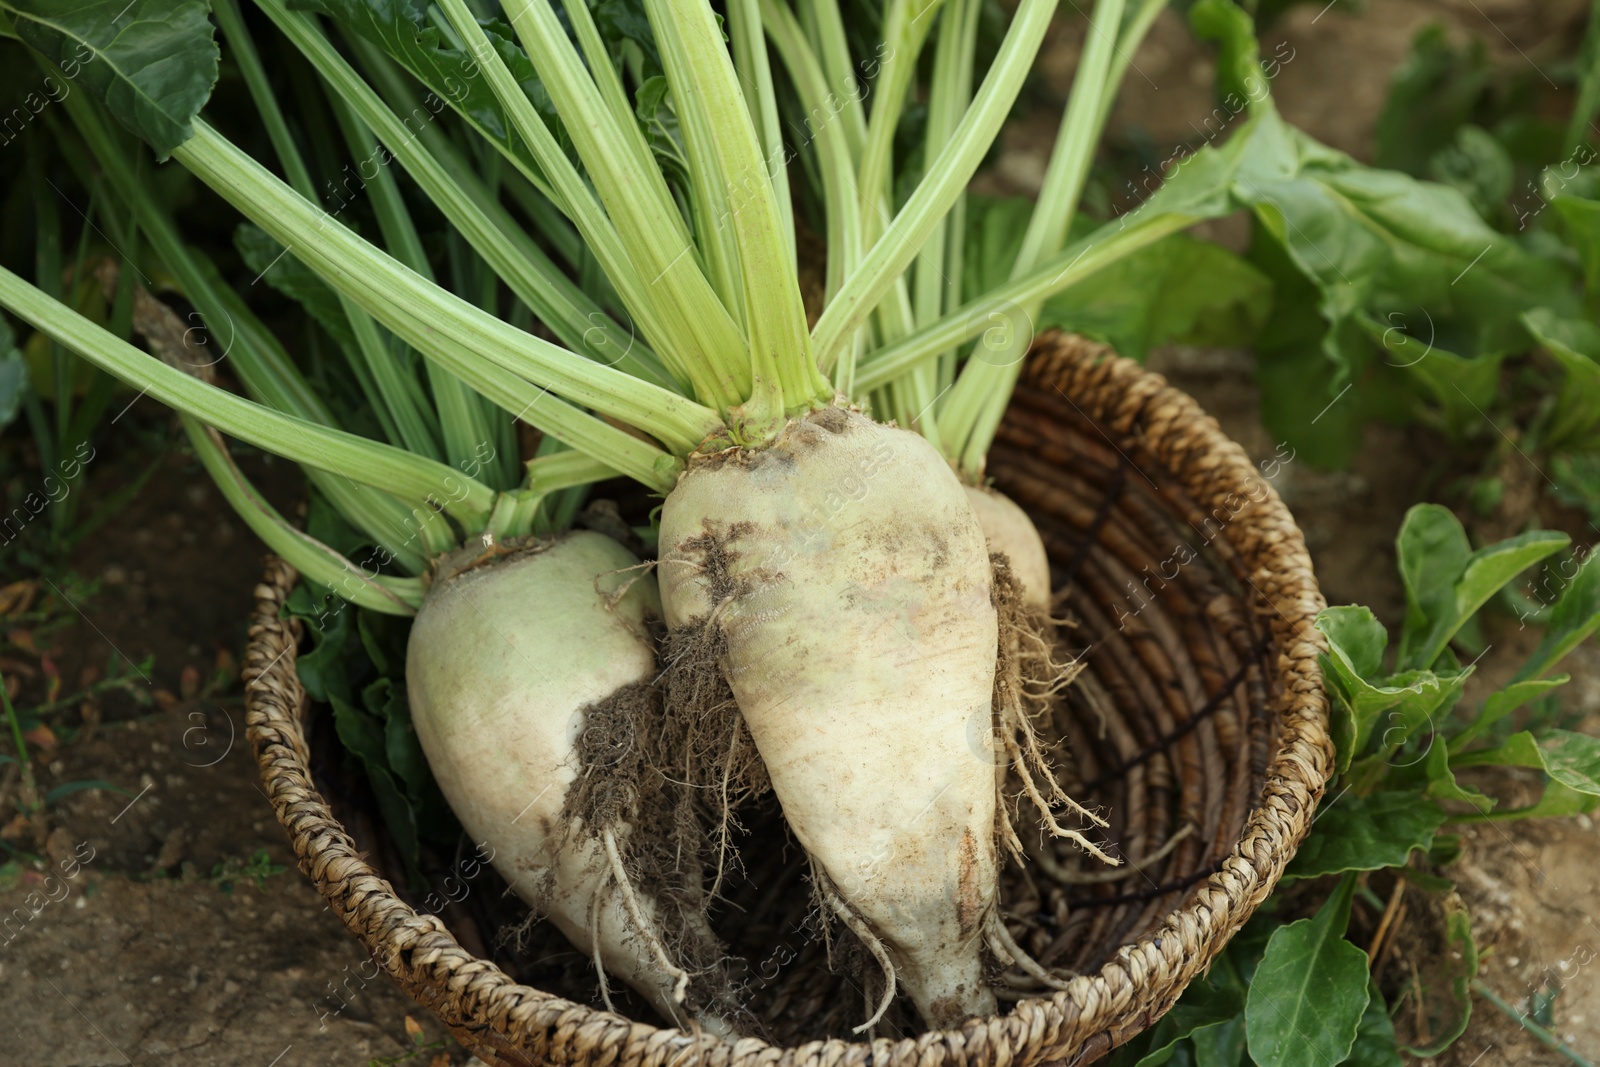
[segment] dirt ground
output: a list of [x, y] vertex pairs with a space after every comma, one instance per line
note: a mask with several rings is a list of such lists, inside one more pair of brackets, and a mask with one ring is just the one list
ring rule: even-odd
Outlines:
[[[148, 1064], [338, 1067], [369, 1063], [462, 1064], [466, 1056], [384, 980], [363, 982], [364, 955], [301, 875], [261, 792], [242, 734], [242, 711], [231, 658], [238, 656], [262, 552], [193, 463], [172, 452], [137, 501], [69, 561], [72, 572], [98, 583], [60, 612], [65, 626], [37, 639], [70, 690], [86, 669], [155, 661], [145, 675], [94, 700], [80, 735], [53, 748], [31, 738], [45, 768], [38, 792], [62, 791], [37, 822], [0, 826], [7, 840], [48, 857], [47, 869], [0, 867], [0, 964], [0, 1063], [36, 1067]], [[1515, 1005], [1548, 973], [1565, 984], [1553, 1011], [1557, 1034], [1591, 1060], [1600, 1054], [1600, 932], [1596, 924], [1600, 841], [1589, 819], [1467, 831], [1463, 860], [1452, 869], [1485, 951], [1481, 980]], [[1365, 156], [1390, 72], [1404, 56], [1414, 32], [1432, 18], [1483, 38], [1496, 62], [1544, 65], [1567, 50], [1588, 5], [1580, 0], [1371, 0], [1292, 9], [1263, 40], [1266, 53], [1284, 44], [1295, 53], [1273, 85], [1284, 114], [1334, 146]], [[1352, 469], [1331, 475], [1290, 463], [1277, 484], [1305, 530], [1328, 601], [1366, 603], [1391, 620], [1402, 610], [1391, 545], [1405, 507], [1446, 457], [1424, 435], [1377, 429]], [[1137, 62], [1115, 122], [1137, 125], [1157, 144], [1185, 140], [1209, 109], [1210, 63], [1171, 16], [1164, 16]], [[1154, 354], [1151, 364], [1196, 396], [1255, 457], [1271, 456], [1275, 444], [1261, 427], [1247, 355], [1171, 348]], [[1568, 1064], [1480, 998], [1470, 1031], [1440, 1063], [1451, 1067]], [[1056, 118], [1041, 111], [1010, 130], [991, 185], [1028, 192], [1043, 174], [1039, 132], [1053, 130]], [[1600, 654], [1585, 648], [1575, 658], [1570, 700], [1600, 729]], [[98, 493], [132, 478], [139, 458], [109, 450], [90, 475]], [[1047, 84], [1065, 87], [1077, 46], [1062, 31], [1043, 60]], [[1508, 670], [1526, 636], [1507, 628], [1481, 664], [1486, 675]], [[282, 501], [291, 482], [259, 461], [250, 470]], [[22, 785], [9, 765], [0, 769], [0, 811]], [[1577, 525], [1571, 532], [1588, 542], [1600, 536]]]
[[[440, 1030], [387, 983], [372, 983], [365, 955], [296, 869], [288, 842], [266, 802], [243, 732], [243, 713], [233, 661], [245, 644], [244, 622], [263, 552], [194, 462], [173, 449], [113, 529], [73, 556], [71, 569], [100, 588], [61, 612], [73, 625], [30, 642], [43, 646], [69, 687], [86, 670], [155, 662], [144, 678], [135, 672], [129, 690], [102, 693], [78, 736], [55, 750], [35, 744], [40, 794], [95, 781], [116, 788], [70, 791], [33, 822], [0, 827], [6, 838], [49, 860], [45, 870], [0, 868], [0, 959], [7, 1008], [0, 1016], [0, 1063], [22, 1067], [87, 1067], [104, 1064], [260, 1065], [349, 1067], [435, 1045], [413, 1061], [426, 1064], [439, 1048]], [[95, 492], [111, 492], [149, 458], [107, 453], [93, 471]], [[293, 481], [259, 458], [247, 470], [273, 496], [282, 501]], [[21, 784], [15, 774], [0, 774], [0, 800], [7, 811]], [[407, 1011], [422, 1028], [420, 1042], [407, 1032]], [[165, 425], [152, 405], [147, 424]], [[13, 629], [7, 641], [30, 640]]]

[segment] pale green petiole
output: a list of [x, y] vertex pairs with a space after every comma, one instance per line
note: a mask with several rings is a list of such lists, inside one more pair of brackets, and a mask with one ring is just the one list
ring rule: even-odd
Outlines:
[[[809, 115], [818, 115], [815, 125], [796, 132], [811, 138], [819, 159], [824, 194], [827, 233], [826, 296], [831, 301], [848, 274], [853, 271], [860, 258], [860, 207], [855, 185], [852, 155], [845, 126], [827, 116], [828, 84], [819, 61], [794, 15], [781, 0], [761, 0], [760, 12], [765, 30], [790, 76]], [[825, 362], [821, 368], [825, 374], [832, 368]]]
[[[654, 159], [639, 159], [600, 98], [599, 92], [547, 0], [528, 0], [507, 13], [561, 115], [607, 213], [616, 226], [628, 259], [646, 288], [641, 298], [649, 301], [664, 333], [652, 341], [669, 365], [712, 372], [691, 375], [698, 399], [721, 413], [731, 410], [748, 394], [749, 354], [739, 329], [706, 278], [688, 230]], [[497, 94], [515, 120], [538, 121], [530, 106], [515, 106], [524, 91], [514, 81], [504, 84], [503, 67], [495, 57], [482, 66]], [[479, 33], [462, 0], [443, 0], [443, 6], [464, 38]]]
[[796, 250], [792, 204], [781, 128], [772, 76], [762, 24], [760, 0], [731, 0], [728, 7], [731, 43], [742, 91], [758, 136], [783, 223], [790, 258], [789, 269], [794, 271]]
[[791, 410], [806, 410], [831, 397], [831, 389], [812, 359], [805, 314], [780, 213], [767, 171], [767, 164], [740, 93], [737, 76], [708, 6], [661, 0], [645, 0], [660, 39], [664, 39], [663, 56], [676, 96], [701, 112], [709, 136], [707, 164], [728, 193], [728, 216], [715, 222], [732, 233], [741, 273], [752, 375], [752, 394], [739, 413], [747, 436], [758, 440], [776, 431]]
[[480, 527], [493, 506], [494, 491], [448, 466], [371, 440], [278, 412], [208, 385], [149, 356], [36, 289], [10, 271], [0, 267], [0, 303], [45, 334], [112, 375], [177, 410], [192, 415], [227, 434], [288, 459], [388, 491], [419, 503], [434, 503], [472, 529]]
[[424, 593], [422, 580], [366, 573], [347, 558], [289, 523], [259, 494], [233, 462], [220, 435], [193, 416], [184, 414], [179, 417], [198, 458], [236, 513], [264, 543], [310, 581], [323, 586], [356, 605], [391, 615], [410, 616], [421, 603]]
[[[1087, 42], [1079, 64], [1043, 184], [1013, 268], [1012, 278], [1022, 277], [1061, 248], [1077, 208], [1116, 85], [1128, 63], [1114, 62], [1138, 43], [1118, 40], [1123, 28], [1124, 0], [1098, 0], [1091, 17]], [[969, 479], [977, 479], [1033, 338], [1030, 328], [1011, 330], [994, 353], [970, 359], [945, 397], [941, 411], [949, 452]], [[1039, 302], [1019, 305], [1016, 317], [1030, 326], [1038, 320], [1042, 307]], [[1142, 28], [1137, 18], [1132, 29]]]
[[970, 108], [947, 145], [929, 167], [917, 189], [823, 313], [812, 333], [818, 357], [825, 366], [888, 292], [920, 249], [923, 241], [961, 193], [999, 131], [1027, 75], [1058, 0], [1021, 0], [1000, 50]]
[[579, 449], [592, 452], [647, 484], [663, 484], [664, 472], [656, 467], [664, 453], [615, 428], [560, 403], [542, 403], [548, 390], [644, 430], [682, 456], [722, 428], [712, 410], [532, 336], [423, 279], [310, 204], [198, 119], [194, 136], [173, 152], [179, 161], [289, 249], [339, 291], [349, 295], [390, 330], [509, 412]]
[[[899, 341], [875, 351], [861, 365], [856, 374], [856, 395], [862, 395], [889, 384], [924, 362], [937, 359], [940, 352], [994, 329], [1015, 330], [1017, 309], [1045, 299], [1134, 252], [1198, 222], [1202, 216], [1172, 213], [1153, 215], [1128, 225], [1113, 220], [1029, 274], [983, 295]], [[971, 359], [984, 358], [975, 352]]]
[[[836, 112], [842, 119], [853, 166], [865, 149], [867, 134], [867, 123], [862, 102], [868, 91], [867, 83], [880, 71], [886, 48], [880, 44], [878, 55], [863, 62], [863, 69], [859, 71], [852, 64], [842, 13], [837, 0], [799, 0], [800, 22], [825, 74], [826, 91], [819, 99], [826, 102], [829, 110], [821, 118], [829, 122]], [[808, 126], [818, 113], [814, 109], [808, 111]]]
[[[343, 103], [355, 111], [452, 224], [511, 289], [569, 348], [655, 384], [676, 390], [676, 384], [644, 342], [612, 320], [553, 264], [471, 172], [448, 169], [338, 54], [309, 17], [286, 10], [281, 0], [256, 1], [315, 67]], [[401, 256], [402, 261], [420, 272], [420, 263], [412, 256]], [[387, 173], [380, 165], [376, 169], [380, 179]]]
[[[883, 199], [890, 196], [893, 141], [903, 111], [906, 96], [915, 78], [918, 59], [927, 36], [932, 28], [943, 0], [889, 0], [885, 6], [882, 63], [876, 79], [867, 129], [867, 139], [858, 167], [863, 212], [869, 221], [874, 218]], [[869, 231], [869, 236], [874, 239], [877, 233]]]

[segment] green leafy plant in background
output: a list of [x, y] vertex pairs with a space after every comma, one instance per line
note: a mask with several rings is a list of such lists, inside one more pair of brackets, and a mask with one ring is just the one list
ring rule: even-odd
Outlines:
[[[1577, 814], [1600, 807], [1600, 739], [1560, 727], [1559, 692], [1570, 676], [1555, 672], [1562, 659], [1600, 627], [1600, 564], [1571, 552], [1567, 535], [1538, 530], [1473, 550], [1461, 522], [1447, 508], [1424, 504], [1411, 509], [1395, 542], [1407, 609], [1394, 635], [1364, 606], [1329, 607], [1316, 622], [1329, 647], [1321, 662], [1332, 694], [1337, 768], [1309, 835], [1285, 871], [1284, 884], [1166, 1018], [1117, 1053], [1118, 1065], [1152, 1067], [1167, 1063], [1270, 1067], [1399, 1064], [1399, 1055], [1436, 1056], [1460, 1037], [1468, 1022], [1478, 959], [1468, 916], [1442, 875], [1460, 850], [1449, 826]], [[1421, 988], [1383, 991], [1369, 972], [1367, 948], [1351, 940], [1353, 903], [1369, 909], [1366, 934], [1387, 908], [1369, 886], [1377, 873], [1435, 897], [1450, 965], [1423, 1006], [1429, 1028], [1427, 1046], [1409, 1047], [1397, 1040], [1393, 1021], [1403, 998], [1422, 996]], [[1519, 582], [1547, 597], [1548, 613], [1540, 643], [1504, 685], [1470, 702], [1463, 695], [1477, 663], [1462, 663], [1458, 653], [1480, 653], [1483, 613]], [[1534, 773], [1541, 789], [1535, 802], [1510, 808], [1478, 788], [1488, 767]]]
[[1252, 200], [1253, 238], [1249, 258], [1276, 281], [1272, 313], [1256, 344], [1264, 415], [1270, 429], [1315, 465], [1334, 467], [1354, 457], [1367, 422], [1420, 422], [1490, 461], [1513, 448], [1547, 463], [1563, 501], [1593, 508], [1593, 480], [1580, 476], [1600, 442], [1600, 326], [1600, 257], [1600, 172], [1588, 125], [1600, 100], [1600, 9], [1595, 10], [1581, 55], [1547, 73], [1577, 89], [1577, 105], [1569, 120], [1548, 118], [1546, 74], [1521, 63], [1503, 71], [1492, 66], [1481, 42], [1454, 43], [1440, 25], [1423, 29], [1397, 72], [1376, 130], [1376, 168], [1361, 167], [1339, 153], [1306, 153], [1300, 174], [1260, 182]]
[[[0, 502], [0, 539], [30, 563], [55, 562], [121, 509], [154, 470], [159, 456], [120, 493], [107, 495], [86, 512], [80, 490], [95, 454], [94, 440], [100, 427], [118, 415], [117, 396], [133, 397], [124, 385], [50, 338], [37, 334], [21, 344], [9, 323], [0, 324], [0, 433], [19, 420], [28, 427], [35, 453], [31, 471], [0, 469], [0, 477], [20, 475]], [[123, 263], [121, 254], [106, 246], [98, 228], [109, 205], [92, 199], [84, 208], [77, 240], [67, 244], [72, 221], [61, 217], [59, 188], [52, 179], [52, 169], [61, 165], [54, 152], [49, 120], [32, 120], [17, 131], [9, 124], [7, 150], [23, 159], [22, 178], [11, 185], [3, 227], [6, 245], [29, 248], [31, 274], [38, 289], [66, 302], [118, 337], [131, 336], [132, 278], [108, 290], [96, 276], [96, 267], [106, 260]], [[50, 80], [44, 88], [26, 67], [12, 67], [4, 74], [6, 100], [22, 100], [28, 111], [37, 113], [45, 106], [41, 94], [53, 100], [71, 91], [68, 83]], [[139, 255], [138, 244], [127, 246], [130, 255]]]

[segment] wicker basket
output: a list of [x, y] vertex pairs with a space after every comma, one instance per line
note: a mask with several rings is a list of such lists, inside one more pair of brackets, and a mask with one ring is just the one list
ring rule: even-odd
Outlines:
[[1054, 887], [1071, 907], [1052, 954], [1081, 976], [1048, 997], [1022, 1000], [1007, 1013], [902, 1040], [820, 1041], [784, 1048], [749, 1038], [734, 1044], [641, 1023], [526, 986], [465, 949], [440, 920], [409, 907], [359, 850], [313, 783], [305, 725], [309, 709], [294, 668], [299, 626], [278, 617], [296, 574], [275, 561], [260, 586], [247, 658], [248, 731], [269, 796], [308, 876], [379, 966], [489, 1064], [645, 1067], [692, 1061], [710, 1067], [776, 1065], [929, 1067], [1091, 1062], [1161, 1017], [1268, 894], [1309, 826], [1333, 759], [1313, 620], [1323, 605], [1299, 529], [1254, 465], [1198, 406], [1155, 374], [1077, 337], [1048, 335], [1037, 344], [989, 461], [996, 485], [1028, 509], [1045, 538], [1063, 603], [1081, 622], [1075, 638], [1092, 649], [1068, 699], [1074, 759], [1087, 796], [1113, 819], [1109, 834], [1141, 868], [1134, 879]]

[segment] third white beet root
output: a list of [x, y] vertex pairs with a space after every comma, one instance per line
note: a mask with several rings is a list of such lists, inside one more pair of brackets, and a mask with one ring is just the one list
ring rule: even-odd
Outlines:
[[991, 552], [1003, 554], [1008, 558], [1013, 575], [1021, 587], [1026, 607], [1048, 613], [1051, 595], [1051, 579], [1047, 552], [1037, 528], [1023, 509], [1007, 496], [989, 487], [963, 486], [970, 505], [983, 531]]

